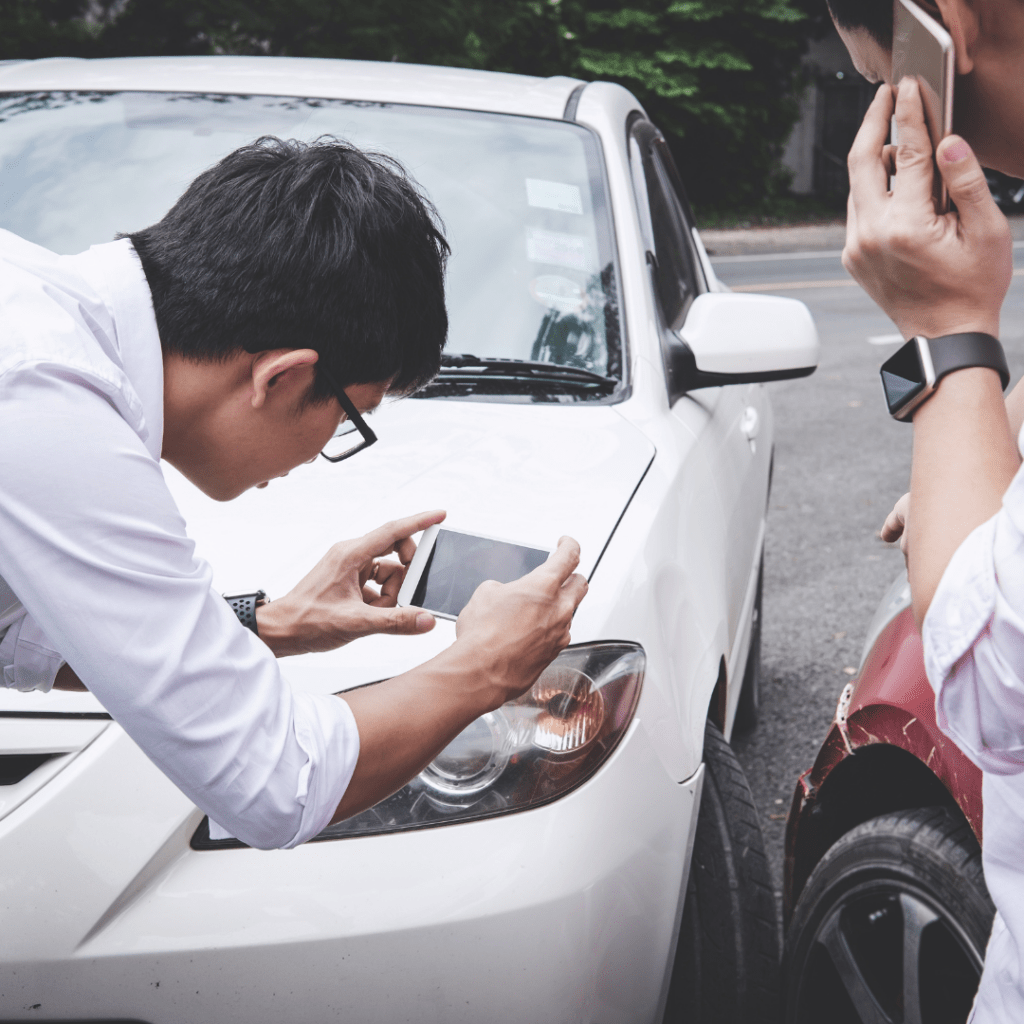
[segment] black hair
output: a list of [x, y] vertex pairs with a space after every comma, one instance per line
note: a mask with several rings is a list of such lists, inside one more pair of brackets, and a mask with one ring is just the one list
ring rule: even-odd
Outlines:
[[885, 50], [891, 50], [893, 39], [893, 0], [827, 0], [828, 8], [836, 24], [847, 30], [865, 29]]
[[[341, 386], [392, 380], [390, 392], [407, 395], [437, 374], [448, 325], [444, 296], [444, 273], [449, 250], [437, 212], [393, 158], [363, 151], [328, 136], [306, 144], [267, 136], [235, 151], [196, 178], [160, 223], [131, 234], [151, 289], [163, 352], [199, 362], [224, 360], [240, 350], [253, 353], [279, 348], [313, 348]], [[326, 401], [334, 392], [318, 372], [308, 401]]]

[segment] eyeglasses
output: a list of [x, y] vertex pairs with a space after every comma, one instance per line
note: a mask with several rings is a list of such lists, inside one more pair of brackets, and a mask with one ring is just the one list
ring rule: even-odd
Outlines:
[[377, 437], [333, 376], [326, 368], [320, 366], [319, 371], [333, 388], [336, 397], [346, 414], [346, 419], [342, 420], [333, 436], [320, 454], [329, 462], [336, 463], [344, 460], [372, 445], [377, 441]]

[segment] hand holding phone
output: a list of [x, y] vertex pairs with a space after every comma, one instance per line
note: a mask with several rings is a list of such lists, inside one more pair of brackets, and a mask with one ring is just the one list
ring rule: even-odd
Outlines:
[[878, 91], [850, 153], [851, 191], [843, 265], [894, 322], [905, 339], [920, 335], [934, 339], [948, 334], [978, 332], [999, 336], [1000, 310], [1013, 272], [1010, 227], [990, 196], [981, 167], [967, 143], [955, 135], [941, 141], [936, 158], [957, 210], [940, 215], [933, 200], [932, 149], [925, 121], [918, 80], [903, 79], [894, 109], [903, 139], [896, 157], [898, 170], [892, 191], [888, 187], [889, 159], [885, 142], [894, 108], [892, 89], [884, 84]]
[[458, 643], [476, 652], [482, 672], [501, 693], [500, 703], [519, 697], [536, 681], [540, 674], [571, 641], [570, 629], [574, 613], [589, 589], [586, 579], [575, 572], [581, 555], [578, 542], [564, 536], [543, 563], [522, 578], [506, 584], [487, 580], [479, 586], [459, 616], [457, 626]]

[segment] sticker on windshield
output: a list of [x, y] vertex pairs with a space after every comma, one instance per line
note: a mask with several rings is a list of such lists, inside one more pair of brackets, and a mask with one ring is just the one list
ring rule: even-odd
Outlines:
[[582, 307], [584, 299], [584, 292], [581, 286], [568, 278], [557, 275], [542, 275], [530, 281], [529, 288], [531, 296], [543, 306], [554, 309], [563, 315], [578, 312]]
[[548, 231], [536, 228], [527, 228], [527, 258], [532, 262], [556, 265], [587, 272], [590, 268], [588, 237]]
[[580, 187], [570, 184], [539, 179], [525, 178], [528, 205], [539, 208], [555, 210], [560, 212], [579, 215], [583, 214]]

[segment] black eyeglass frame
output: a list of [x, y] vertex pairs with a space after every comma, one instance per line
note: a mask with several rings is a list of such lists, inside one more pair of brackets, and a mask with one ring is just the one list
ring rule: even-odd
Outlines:
[[366, 422], [332, 374], [324, 367], [318, 367], [319, 371], [331, 386], [339, 403], [345, 412], [348, 420], [353, 424], [359, 432], [363, 440], [361, 444], [339, 456], [330, 456], [321, 450], [320, 455], [331, 463], [336, 463], [344, 460], [369, 447], [379, 439]]

